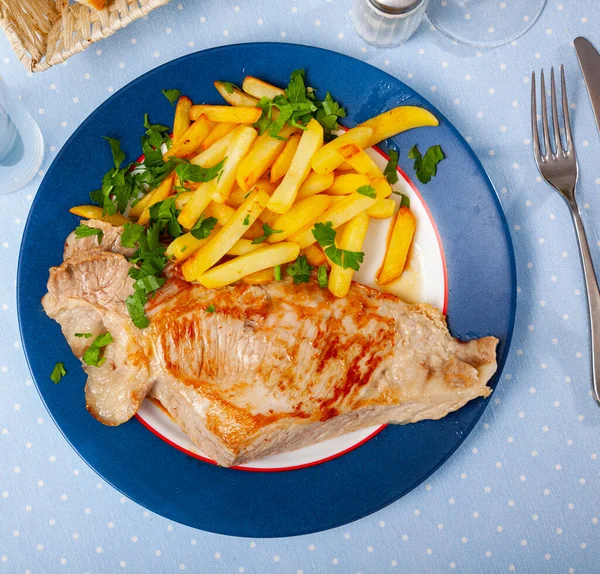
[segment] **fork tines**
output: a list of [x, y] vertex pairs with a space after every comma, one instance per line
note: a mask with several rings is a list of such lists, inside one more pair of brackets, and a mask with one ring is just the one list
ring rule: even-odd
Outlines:
[[565, 78], [564, 67], [560, 65], [561, 75], [562, 109], [564, 121], [564, 127], [566, 139], [566, 147], [563, 146], [560, 131], [555, 83], [554, 68], [551, 68], [551, 96], [553, 136], [551, 136], [549, 128], [546, 98], [546, 89], [543, 69], [541, 73], [541, 94], [542, 116], [543, 154], [540, 144], [537, 125], [536, 84], [535, 72], [532, 73], [531, 102], [532, 116], [532, 129], [534, 152], [537, 162], [545, 163], [550, 159], [557, 159], [561, 157], [569, 157], [575, 153], [573, 145]]

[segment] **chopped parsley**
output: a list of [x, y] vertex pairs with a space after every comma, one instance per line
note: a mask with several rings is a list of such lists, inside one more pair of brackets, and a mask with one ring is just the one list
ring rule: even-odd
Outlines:
[[332, 228], [332, 221], [324, 223], [315, 223], [312, 233], [314, 237], [323, 249], [325, 254], [336, 264], [345, 269], [350, 268], [356, 271], [360, 270], [360, 265], [364, 259], [364, 252], [356, 252], [340, 249], [335, 244], [336, 231]]
[[327, 265], [321, 265], [320, 267], [319, 265], [317, 272], [317, 276], [318, 284], [320, 288], [326, 288], [328, 285], [328, 275], [327, 271], [328, 269]]
[[312, 268], [308, 263], [305, 256], [299, 256], [293, 264], [287, 266], [286, 270], [287, 274], [293, 278], [294, 284], [298, 284], [308, 282], [310, 279]]
[[277, 230], [270, 227], [268, 223], [263, 223], [262, 227], [263, 231], [263, 236], [258, 237], [252, 240], [251, 244], [259, 244], [263, 242], [270, 236], [277, 233], [282, 233], [284, 230]]
[[408, 151], [408, 156], [410, 159], [414, 159], [414, 168], [416, 172], [416, 175], [420, 182], [425, 184], [429, 182], [433, 176], [437, 175], [437, 164], [445, 158], [445, 156], [439, 145], [433, 146], [428, 149], [423, 157], [416, 144]]
[[234, 90], [234, 88], [238, 88], [233, 83], [229, 82], [225, 81], [227, 82], [221, 82], [226, 92], [230, 94], [233, 94]]
[[406, 207], [410, 209], [411, 202], [409, 197], [403, 194], [402, 193], [401, 203], [401, 207]]
[[[339, 128], [337, 119], [346, 115], [345, 110], [334, 100], [328, 91], [323, 101], [317, 100], [314, 89], [305, 85], [305, 71], [301, 69], [292, 72], [289, 83], [285, 91], [286, 96], [278, 95], [271, 99], [264, 97], [257, 103], [257, 107], [263, 109], [262, 114], [255, 126], [261, 134], [267, 131], [272, 137], [280, 138], [279, 133], [286, 123], [304, 130], [309, 121], [314, 118], [323, 126], [324, 132], [328, 139], [331, 137], [331, 131]], [[273, 118], [273, 108], [277, 108], [279, 112], [277, 119]]]
[[90, 338], [92, 337], [92, 333], [91, 333], [85, 332], [87, 333], [74, 333], [75, 337], [82, 338]]
[[125, 223], [123, 232], [120, 239], [122, 246], [128, 248], [133, 248], [138, 241], [142, 234], [144, 233], [145, 227], [142, 225], [134, 223]]
[[274, 279], [277, 281], [281, 281], [282, 277], [281, 270], [281, 265], [278, 265], [274, 267]]
[[175, 104], [179, 97], [181, 93], [181, 91], [177, 89], [170, 89], [166, 90], [165, 89], [161, 90], [162, 93], [167, 99], [171, 104], [173, 106], [175, 106]]
[[216, 218], [212, 217], [206, 218], [202, 215], [190, 231], [193, 237], [199, 240], [207, 238], [210, 234], [216, 225], [218, 221]]
[[383, 173], [387, 180], [390, 185], [392, 185], [398, 182], [398, 174], [397, 170], [398, 166], [399, 155], [398, 151], [389, 148], [388, 152], [390, 158], [385, 168]]
[[102, 350], [105, 347], [113, 341], [112, 335], [108, 332], [103, 334], [96, 337], [96, 338], [90, 346], [85, 352], [83, 356], [83, 360], [87, 365], [99, 367], [106, 361], [105, 357], [101, 356]]
[[99, 246], [102, 242], [103, 236], [104, 234], [102, 230], [97, 228], [90, 227], [84, 224], [80, 224], [74, 231], [76, 238], [82, 238], [96, 235]]
[[206, 182], [210, 181], [218, 176], [222, 170], [226, 158], [225, 158], [213, 167], [205, 168], [198, 165], [192, 164], [184, 160], [179, 160], [182, 162], [174, 169], [181, 182], [185, 181], [200, 182]]
[[369, 185], [365, 185], [358, 188], [356, 189], [357, 193], [361, 194], [370, 198], [376, 198], [377, 194], [376, 189]]
[[209, 313], [214, 313], [216, 310], [214, 305], [212, 304], [206, 308], [206, 312]]
[[246, 226], [248, 226], [250, 222], [250, 215], [251, 214], [247, 213], [243, 221], [243, 225]]
[[57, 362], [54, 367], [50, 375], [50, 379], [57, 385], [61, 379], [67, 374], [67, 372], [62, 362]]

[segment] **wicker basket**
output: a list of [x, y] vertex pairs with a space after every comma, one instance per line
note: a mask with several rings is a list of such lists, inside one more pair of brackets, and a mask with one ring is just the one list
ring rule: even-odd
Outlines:
[[86, 49], [89, 45], [111, 35], [131, 22], [158, 7], [167, 4], [170, 0], [110, 0], [104, 9], [96, 11], [82, 4], [70, 4], [68, 0], [0, 0], [0, 25], [20, 60], [29, 71], [36, 72], [45, 70], [56, 64], [61, 63], [71, 56]]

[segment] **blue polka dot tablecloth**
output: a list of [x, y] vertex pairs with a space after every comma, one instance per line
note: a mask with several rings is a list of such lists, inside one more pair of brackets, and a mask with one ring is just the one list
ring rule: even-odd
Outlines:
[[[50, 71], [28, 75], [0, 34], [0, 74], [38, 119], [48, 150], [38, 178], [17, 194], [0, 198], [0, 573], [172, 573], [182, 571], [208, 573], [263, 573], [506, 572], [547, 573], [599, 572], [600, 565], [600, 411], [590, 395], [589, 337], [582, 271], [567, 206], [538, 176], [531, 150], [529, 108], [531, 71], [565, 63], [580, 170], [579, 198], [596, 266], [600, 270], [600, 141], [571, 40], [582, 34], [600, 47], [600, 11], [595, 0], [548, 0], [542, 16], [526, 35], [503, 47], [487, 51], [457, 46], [425, 23], [408, 43], [396, 49], [376, 49], [366, 44], [353, 32], [349, 0], [227, 1], [171, 2]], [[327, 532], [286, 539], [244, 539], [210, 534], [176, 524], [143, 509], [108, 486], [71, 450], [45, 410], [30, 377], [20, 345], [15, 304], [15, 278], [21, 233], [42, 175], [73, 130], [112, 93], [147, 70], [184, 54], [223, 44], [249, 41], [284, 41], [319, 46], [354, 56], [393, 74], [430, 99], [467, 138], [494, 182], [510, 225], [516, 253], [519, 286], [516, 331], [503, 377], [481, 421], [453, 457], [423, 484], [402, 499], [367, 518]]]

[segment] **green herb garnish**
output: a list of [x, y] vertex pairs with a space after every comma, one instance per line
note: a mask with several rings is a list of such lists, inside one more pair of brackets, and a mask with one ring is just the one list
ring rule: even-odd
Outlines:
[[321, 265], [320, 267], [319, 265], [317, 272], [317, 276], [318, 284], [320, 288], [326, 288], [328, 285], [328, 272], [327, 274], [328, 269], [327, 265]]
[[75, 337], [82, 338], [90, 338], [92, 337], [92, 333], [87, 333], [74, 333]]
[[251, 214], [247, 213], [243, 221], [243, 225], [246, 226], [248, 226], [250, 222], [250, 215]]
[[208, 237], [216, 225], [218, 221], [216, 218], [212, 217], [206, 218], [202, 215], [190, 231], [194, 238], [201, 240]]
[[274, 279], [277, 281], [281, 281], [282, 276], [281, 273], [281, 265], [278, 265], [274, 267]]
[[56, 384], [67, 374], [66, 370], [62, 362], [57, 362], [54, 367], [50, 375], [50, 379]]
[[364, 259], [364, 252], [356, 252], [340, 249], [335, 244], [336, 231], [332, 228], [332, 221], [324, 223], [315, 223], [312, 233], [319, 244], [324, 250], [325, 254], [336, 264], [345, 269], [350, 268], [356, 271], [360, 270], [360, 265]]
[[401, 203], [401, 207], [406, 207], [410, 209], [411, 201], [410, 203], [410, 198], [406, 195], [402, 194]]
[[124, 230], [120, 237], [121, 245], [127, 248], [133, 248], [138, 241], [142, 234], [144, 233], [145, 227], [142, 225], [134, 223], [124, 223]]
[[99, 246], [102, 242], [104, 232], [102, 230], [97, 228], [90, 227], [84, 224], [80, 224], [74, 231], [76, 238], [82, 238], [96, 235]]
[[383, 172], [389, 184], [392, 185], [398, 182], [398, 174], [397, 170], [398, 166], [399, 154], [395, 149], [389, 149], [388, 152], [390, 158]]
[[415, 160], [414, 163], [414, 167], [417, 177], [421, 183], [427, 184], [437, 173], [437, 164], [445, 158], [445, 156], [439, 145], [433, 146], [428, 149], [423, 157], [415, 144], [408, 152], [408, 157]]
[[235, 85], [230, 82], [222, 82], [222, 84], [226, 92], [230, 94], [233, 94]]
[[99, 367], [107, 360], [103, 357], [101, 357], [101, 350], [113, 341], [113, 339], [110, 333], [106, 332], [105, 334], [99, 335], [85, 352], [83, 356], [83, 360], [87, 365]]
[[356, 189], [357, 193], [361, 194], [370, 198], [376, 198], [377, 194], [376, 189], [369, 185], [365, 185], [358, 188]]
[[214, 305], [212, 304], [206, 308], [206, 312], [210, 313], [214, 313], [215, 311], [216, 310]]
[[185, 181], [200, 182], [207, 182], [212, 180], [218, 176], [222, 170], [226, 157], [223, 160], [214, 166], [209, 168], [205, 168], [191, 163], [182, 161], [175, 169], [175, 171], [181, 182]]
[[263, 223], [262, 227], [263, 231], [263, 236], [258, 237], [252, 240], [251, 244], [259, 244], [265, 241], [270, 235], [283, 232], [283, 230], [277, 230], [270, 227], [268, 223]]
[[181, 93], [181, 91], [177, 89], [170, 89], [166, 90], [165, 89], [161, 90], [162, 94], [166, 97], [173, 107], [175, 104], [179, 97]]
[[312, 268], [308, 263], [305, 256], [299, 256], [293, 264], [287, 266], [286, 270], [287, 274], [293, 278], [294, 284], [298, 284], [308, 282], [310, 279]]

